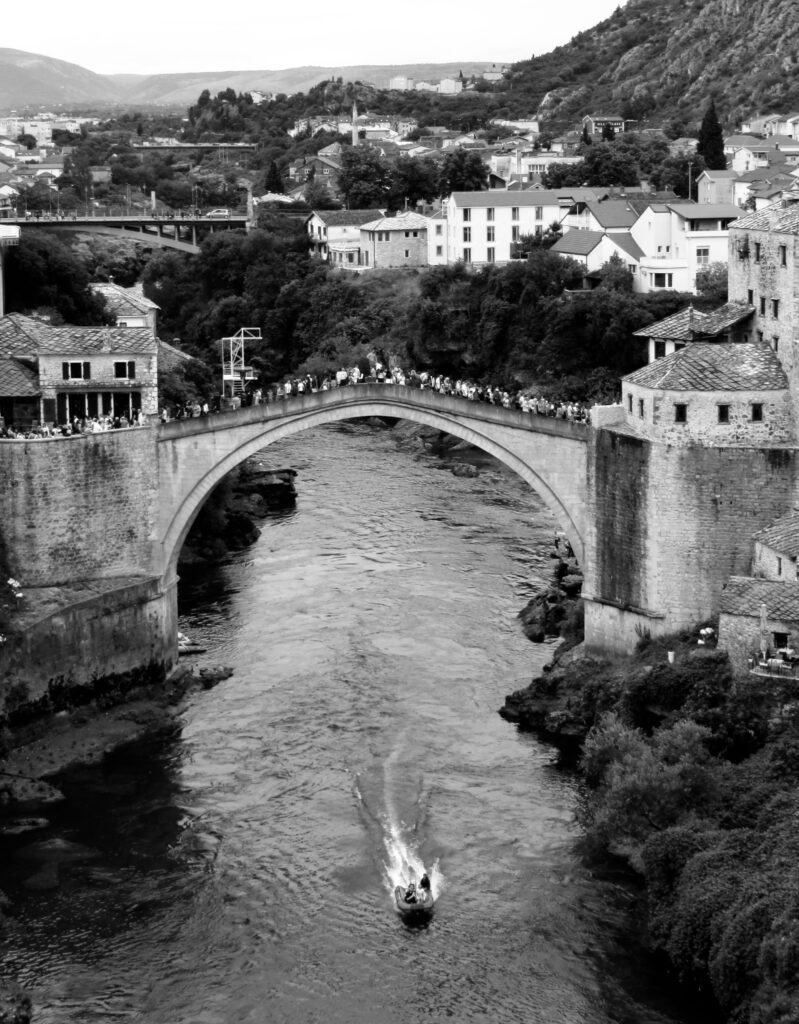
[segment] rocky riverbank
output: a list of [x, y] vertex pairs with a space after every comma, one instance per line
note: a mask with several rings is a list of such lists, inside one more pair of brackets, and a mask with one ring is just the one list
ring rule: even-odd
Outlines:
[[297, 495], [294, 481], [297, 474], [293, 468], [275, 469], [269, 467], [263, 455], [257, 454], [245, 461], [214, 490], [192, 526], [181, 553], [179, 565], [185, 567], [204, 564], [226, 557], [230, 552], [240, 550], [254, 543], [260, 535], [259, 521], [263, 520], [270, 512], [294, 507]]

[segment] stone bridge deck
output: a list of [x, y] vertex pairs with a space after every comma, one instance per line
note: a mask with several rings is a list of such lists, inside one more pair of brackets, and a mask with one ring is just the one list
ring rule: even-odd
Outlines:
[[163, 564], [173, 569], [188, 528], [210, 492], [237, 464], [274, 441], [328, 423], [360, 417], [393, 417], [412, 421], [452, 434], [490, 453], [521, 476], [543, 498], [568, 536], [577, 557], [583, 561], [586, 520], [586, 459], [590, 427], [584, 424], [506, 409], [405, 386], [360, 384], [204, 417], [170, 422], [158, 427], [158, 462], [160, 515], [158, 531]]

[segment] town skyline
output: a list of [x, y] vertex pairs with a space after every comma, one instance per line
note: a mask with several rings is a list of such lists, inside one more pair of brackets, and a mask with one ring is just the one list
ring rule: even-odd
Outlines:
[[529, 4], [516, 0], [504, 5], [502, 18], [490, 19], [476, 2], [426, 4], [419, 0], [410, 0], [403, 7], [402, 28], [398, 30], [396, 11], [372, 7], [361, 25], [319, 0], [311, 0], [300, 7], [281, 10], [279, 28], [270, 26], [268, 12], [252, 0], [246, 0], [219, 24], [206, 17], [198, 20], [196, 10], [180, 3], [166, 7], [149, 0], [137, 5], [135, 20], [93, 0], [83, 0], [70, 9], [67, 32], [64, 7], [47, 0], [34, 21], [23, 9], [13, 8], [4, 14], [4, 46], [73, 63], [99, 74], [155, 75], [205, 71], [280, 70], [292, 67], [373, 64], [389, 66], [427, 62], [477, 61], [513, 63], [551, 50], [603, 20], [619, 6], [618, 0], [566, 0], [557, 7], [531, 15]]

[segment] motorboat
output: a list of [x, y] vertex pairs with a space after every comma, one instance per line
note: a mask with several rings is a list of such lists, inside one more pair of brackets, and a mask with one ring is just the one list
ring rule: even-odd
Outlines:
[[407, 889], [401, 886], [397, 886], [394, 891], [395, 899], [398, 911], [405, 917], [420, 917], [429, 915], [433, 911], [435, 900], [431, 891], [417, 888], [415, 894], [416, 899], [412, 902], [406, 901], [405, 896]]

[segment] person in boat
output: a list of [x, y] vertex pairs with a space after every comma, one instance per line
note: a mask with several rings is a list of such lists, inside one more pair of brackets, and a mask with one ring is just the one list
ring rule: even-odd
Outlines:
[[421, 899], [422, 902], [426, 902], [432, 899], [431, 884], [428, 875], [424, 872], [419, 884]]
[[411, 904], [417, 902], [416, 888], [415, 883], [411, 882], [406, 889], [403, 896], [404, 902]]

